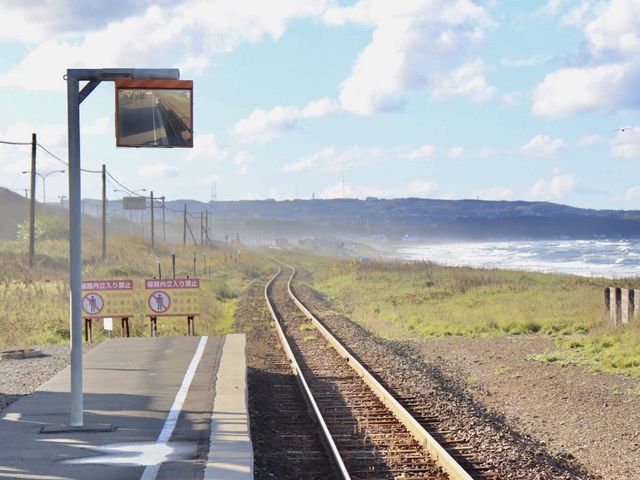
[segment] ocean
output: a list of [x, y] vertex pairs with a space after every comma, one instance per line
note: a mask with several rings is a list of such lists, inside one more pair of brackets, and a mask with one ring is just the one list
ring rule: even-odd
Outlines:
[[441, 264], [455, 266], [465, 266], [562, 273], [613, 278], [634, 277], [640, 276], [640, 239], [626, 240], [610, 240], [556, 240], [534, 241], [510, 241], [467, 243], [449, 243], [401, 245], [396, 248], [396, 255], [403, 259], [430, 261]]

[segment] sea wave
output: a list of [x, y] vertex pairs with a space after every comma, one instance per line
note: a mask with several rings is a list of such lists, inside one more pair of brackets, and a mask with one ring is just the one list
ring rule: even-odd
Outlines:
[[583, 276], [596, 276], [612, 278], [635, 277], [640, 276], [640, 240], [582, 240], [570, 241], [564, 240], [496, 242], [425, 244], [404, 245], [396, 248], [396, 255], [404, 259], [430, 261], [447, 265], [510, 269], [556, 273], [565, 273]]

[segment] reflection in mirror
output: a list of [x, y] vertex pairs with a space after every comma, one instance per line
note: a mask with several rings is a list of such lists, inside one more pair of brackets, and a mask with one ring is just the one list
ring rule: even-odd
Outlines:
[[117, 128], [117, 146], [124, 147], [193, 147], [192, 124], [192, 89], [144, 88], [117, 88]]

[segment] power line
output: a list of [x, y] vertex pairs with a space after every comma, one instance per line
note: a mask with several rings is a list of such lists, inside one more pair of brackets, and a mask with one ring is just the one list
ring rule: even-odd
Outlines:
[[118, 186], [126, 191], [132, 195], [134, 195], [143, 196], [136, 193], [131, 189], [130, 189], [124, 185], [118, 180], [109, 172], [107, 170], [107, 176], [111, 178]]
[[[142, 195], [127, 187], [110, 173], [107, 170], [106, 174], [110, 178], [109, 183], [113, 186], [118, 186], [133, 196], [147, 197]], [[41, 149], [44, 153], [68, 167], [68, 162], [53, 153], [43, 145], [37, 142], [37, 147]], [[14, 145], [19, 146], [29, 146], [33, 144], [30, 142], [17, 142], [4, 140], [0, 140], [0, 144]], [[81, 169], [81, 171], [87, 173], [102, 173], [102, 170]], [[175, 210], [165, 205], [166, 210], [176, 213], [182, 213], [182, 210]], [[190, 217], [197, 219], [198, 217], [187, 212]], [[112, 180], [115, 184], [111, 182]]]
[[67, 166], [68, 166], [68, 162], [67, 162], [63, 160], [59, 157], [51, 152], [49, 150], [39, 143], [37, 143], [37, 146], [41, 149], [47, 154], [51, 157], [62, 163]]
[[0, 140], [0, 144], [14, 145], [18, 145], [23, 146], [31, 145], [31, 142], [16, 142], [10, 141]]

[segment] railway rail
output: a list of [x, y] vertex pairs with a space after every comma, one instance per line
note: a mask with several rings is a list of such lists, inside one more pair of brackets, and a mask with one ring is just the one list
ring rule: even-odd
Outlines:
[[[469, 459], [474, 455], [467, 451], [463, 441], [451, 438], [450, 432], [438, 432], [433, 426], [437, 419], [429, 416], [427, 406], [412, 403], [411, 398], [395, 399], [377, 380], [311, 313], [292, 291], [291, 283], [295, 275], [295, 268], [285, 265], [292, 273], [284, 279], [282, 268], [268, 281], [264, 291], [266, 301], [287, 357], [322, 436], [329, 457], [333, 463], [337, 478], [351, 479], [398, 478], [409, 480], [443, 479], [464, 480], [493, 477], [490, 472], [480, 468], [470, 468]], [[447, 441], [445, 449], [427, 429], [430, 425], [431, 432]]]

